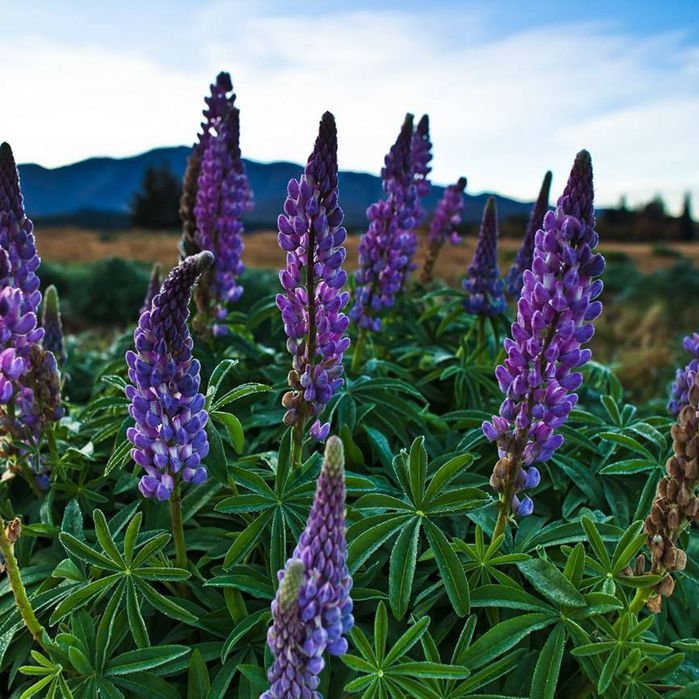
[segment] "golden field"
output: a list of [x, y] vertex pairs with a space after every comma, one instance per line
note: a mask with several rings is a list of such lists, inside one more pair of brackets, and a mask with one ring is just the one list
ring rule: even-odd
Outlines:
[[[71, 227], [53, 228], [37, 228], [38, 250], [45, 261], [65, 263], [85, 263], [113, 256], [148, 262], [161, 262], [166, 269], [174, 265], [178, 256], [177, 248], [178, 234], [171, 232], [132, 230], [115, 233], [104, 233]], [[603, 254], [626, 254], [640, 272], [648, 272], [672, 266], [676, 260], [672, 252], [689, 259], [699, 267], [699, 243], [683, 243], [663, 244], [663, 254], [658, 254], [653, 244], [611, 242], [602, 246]], [[262, 231], [246, 234], [244, 261], [248, 267], [275, 269], [284, 265], [284, 254], [277, 245], [275, 231]], [[445, 246], [438, 264], [438, 275], [452, 282], [462, 277], [473, 255], [476, 238], [469, 235], [457, 247]], [[502, 238], [499, 244], [503, 259], [501, 265], [504, 272], [521, 242], [513, 238]], [[352, 270], [356, 264], [359, 235], [348, 238], [347, 267]], [[417, 255], [421, 264], [422, 247]]]

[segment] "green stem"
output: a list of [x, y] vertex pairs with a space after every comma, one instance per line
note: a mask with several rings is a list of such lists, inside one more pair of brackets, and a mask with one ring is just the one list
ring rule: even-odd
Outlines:
[[175, 563], [178, 568], [187, 569], [188, 565], [183, 523], [182, 508], [179, 477], [175, 477], [175, 485], [170, 500], [171, 521], [172, 525], [173, 539], [175, 550]]
[[[11, 542], [7, 535], [5, 522], [0, 518], [0, 550], [3, 556], [10, 586], [13, 593], [18, 610], [23, 621], [36, 643], [48, 652], [48, 648], [45, 638], [45, 630], [38, 620], [32, 607], [21, 579], [18, 563], [14, 553], [14, 542]], [[21, 522], [17, 517], [10, 525], [19, 528]]]
[[493, 532], [491, 541], [493, 541], [499, 536], [505, 532], [509, 517], [509, 509], [507, 505], [510, 501], [505, 501], [501, 495], [499, 506], [499, 515]]
[[642, 610], [652, 593], [652, 588], [637, 588], [635, 595], [630, 604], [628, 609], [630, 613], [637, 615]]
[[351, 366], [351, 371], [356, 374], [358, 372], [363, 356], [363, 351], [366, 337], [365, 330], [361, 329], [358, 335], [357, 341], [355, 345]]

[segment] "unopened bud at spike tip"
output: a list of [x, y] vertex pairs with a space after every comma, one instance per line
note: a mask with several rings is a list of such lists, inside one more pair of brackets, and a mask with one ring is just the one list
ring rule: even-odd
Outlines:
[[338, 437], [333, 435], [328, 438], [326, 442], [324, 458], [323, 469], [330, 475], [335, 476], [341, 474], [344, 470], [345, 461], [344, 452], [344, 448], [342, 440]]
[[284, 576], [280, 584], [279, 591], [279, 602], [282, 607], [286, 609], [298, 600], [299, 594], [304, 578], [304, 565], [302, 561], [298, 559], [290, 559], [285, 567]]

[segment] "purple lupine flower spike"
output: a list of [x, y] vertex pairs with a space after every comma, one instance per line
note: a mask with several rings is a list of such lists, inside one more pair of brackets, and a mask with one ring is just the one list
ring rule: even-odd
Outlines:
[[59, 364], [64, 364], [66, 360], [64, 345], [63, 331], [58, 292], [54, 285], [50, 285], [45, 292], [42, 307], [42, 326], [44, 330], [44, 337], [42, 343], [43, 348], [51, 352], [57, 360]]
[[161, 269], [160, 264], [157, 263], [153, 265], [146, 293], [143, 304], [139, 312], [139, 318], [145, 311], [150, 310], [153, 300], [159, 291], [161, 284]]
[[536, 232], [534, 253], [531, 270], [525, 270], [516, 319], [512, 326], [512, 339], [505, 340], [506, 361], [494, 371], [501, 390], [505, 396], [498, 415], [483, 424], [483, 432], [490, 441], [496, 441], [500, 458], [491, 477], [491, 485], [501, 493], [502, 514], [513, 512], [521, 516], [531, 514], [534, 505], [528, 496], [520, 497], [521, 492], [538, 484], [540, 476], [533, 463], [547, 461], [564, 442], [563, 436], [555, 431], [566, 421], [578, 398], [577, 391], [583, 379], [579, 370], [591, 357], [590, 349], [581, 349], [594, 333], [593, 321], [601, 313], [602, 305], [596, 300], [602, 290], [602, 282], [597, 278], [605, 268], [604, 258], [594, 251], [598, 244], [598, 236], [594, 229], [592, 168], [589, 152], [581, 151], [577, 156], [563, 195], [559, 198], [556, 210], [545, 214], [542, 230]]
[[347, 650], [347, 642], [344, 636], [351, 628], [354, 622], [352, 615], [352, 601], [350, 595], [352, 581], [346, 565], [345, 490], [344, 452], [342, 440], [332, 435], [327, 441], [323, 465], [318, 481], [314, 501], [304, 530], [294, 551], [294, 557], [303, 561], [306, 571], [306, 577], [320, 605], [318, 623], [324, 630], [326, 635], [325, 644], [330, 655], [343, 655]]
[[411, 267], [415, 243], [412, 233], [419, 211], [419, 207], [411, 160], [411, 148], [413, 133], [413, 117], [408, 113], [397, 140], [386, 156], [382, 176], [385, 198], [371, 205], [367, 211], [369, 227], [362, 236], [359, 246], [359, 268], [356, 273], [357, 286], [354, 305], [349, 315], [362, 330], [378, 331], [381, 326], [380, 312], [393, 305]]
[[197, 225], [194, 211], [197, 199], [198, 183], [203, 155], [207, 144], [229, 108], [234, 97], [229, 94], [233, 90], [230, 75], [225, 72], [221, 72], [214, 83], [210, 85], [210, 95], [205, 98], [206, 107], [203, 111], [204, 120], [201, 124], [201, 130], [189, 156], [183, 182], [183, 188], [180, 204], [180, 215], [183, 225], [183, 235], [180, 244], [180, 251], [183, 259], [187, 256], [197, 254], [201, 249], [195, 239]]
[[305, 583], [304, 566], [302, 561], [293, 558], [288, 561], [284, 570], [279, 573], [280, 583], [275, 599], [272, 603], [272, 625], [268, 632], [267, 640], [274, 659], [268, 671], [269, 689], [260, 695], [260, 699], [286, 699], [290, 697], [306, 699], [321, 699], [321, 694], [315, 690], [319, 684], [318, 675], [324, 664], [321, 656], [308, 656], [304, 650], [308, 625], [303, 618], [309, 614], [313, 617], [313, 610], [308, 608], [314, 604], [314, 600], [307, 601], [302, 606], [301, 595]]
[[327, 111], [322, 118], [315, 146], [300, 180], [290, 179], [283, 213], [278, 220], [278, 243], [287, 254], [286, 266], [279, 274], [283, 292], [276, 297], [287, 337], [287, 348], [293, 358], [288, 380], [291, 390], [283, 396], [282, 403], [286, 409], [284, 423], [294, 427], [296, 444], [300, 444], [307, 421], [313, 419], [310, 431], [312, 438], [322, 441], [328, 436], [330, 423], [321, 423], [320, 416], [333, 395], [343, 384], [343, 355], [351, 343], [346, 334], [350, 319], [342, 312], [349, 300], [349, 293], [342, 290], [348, 277], [342, 267], [346, 253], [344, 246], [346, 231], [342, 224], [343, 214], [338, 201], [337, 138], [334, 117]]
[[537, 200], [534, 204], [521, 247], [518, 251], [514, 261], [505, 278], [505, 292], [511, 298], [518, 300], [522, 286], [522, 278], [525, 270], [531, 268], [534, 251], [534, 240], [536, 233], [543, 225], [543, 218], [549, 208], [548, 202], [552, 178], [552, 173], [547, 171], [544, 178]]
[[421, 276], [421, 282], [426, 285], [432, 281], [435, 264], [441, 249], [447, 240], [453, 245], [457, 245], [462, 240], [456, 228], [460, 225], [464, 204], [464, 199], [463, 195], [467, 182], [466, 178], [461, 177], [456, 183], [447, 187], [435, 210], [428, 234], [428, 248]]
[[429, 117], [425, 113], [418, 123], [413, 134], [411, 144], [411, 157], [415, 183], [418, 197], [422, 199], [428, 195], [431, 188], [431, 184], [428, 178], [431, 171], [430, 161], [432, 160], [432, 144], [430, 140], [429, 129]]
[[[324, 459], [313, 504], [304, 530], [291, 558], [279, 576], [281, 583], [272, 609], [274, 621], [268, 635], [268, 642], [276, 660], [267, 674], [272, 685], [268, 693], [262, 695], [261, 699], [275, 699], [288, 696], [321, 697], [313, 691], [318, 686], [317, 675], [324, 667], [323, 653], [338, 656], [347, 652], [348, 645], [345, 636], [353, 626], [351, 591], [352, 583], [346, 563], [344, 456], [342, 441], [334, 435], [327, 439]], [[292, 680], [306, 693], [284, 694]]]
[[699, 369], [699, 334], [695, 333], [691, 336], [685, 337], [683, 343], [684, 348], [692, 357], [689, 363], [683, 368], [677, 370], [675, 379], [672, 384], [667, 409], [670, 414], [676, 417], [682, 409], [689, 401], [688, 397], [689, 391], [695, 383], [697, 372]]
[[467, 312], [474, 315], [496, 316], [503, 312], [506, 304], [503, 292], [503, 282], [500, 278], [497, 257], [498, 226], [496, 205], [494, 197], [489, 197], [484, 210], [476, 250], [462, 285], [468, 295], [464, 303]]
[[202, 463], [209, 449], [205, 426], [207, 419], [204, 396], [200, 393], [200, 363], [192, 357], [192, 339], [187, 326], [192, 288], [201, 273], [213, 264], [213, 254], [206, 251], [188, 257], [170, 272], [148, 311], [143, 313], [134, 334], [135, 350], [126, 353], [130, 383], [125, 392], [130, 401], [129, 412], [136, 424], [128, 430], [127, 437], [134, 446], [131, 457], [146, 471], [138, 484], [143, 497], [169, 500], [177, 478], [197, 485], [207, 480], [207, 472]]
[[215, 258], [213, 267], [203, 275], [197, 295], [197, 304], [199, 311], [198, 323], [208, 327], [210, 320], [214, 320], [212, 329], [214, 335], [221, 336], [227, 334], [227, 327], [224, 322], [227, 316], [227, 305], [238, 300], [244, 291], [237, 281], [245, 268], [241, 261], [243, 246], [242, 236], [243, 230], [242, 216], [249, 204], [247, 178], [242, 169], [239, 144], [239, 110], [231, 103], [226, 114], [217, 126], [216, 135], [209, 138], [204, 151], [197, 186], [197, 202], [194, 210], [197, 227], [195, 239], [200, 249], [213, 251]]

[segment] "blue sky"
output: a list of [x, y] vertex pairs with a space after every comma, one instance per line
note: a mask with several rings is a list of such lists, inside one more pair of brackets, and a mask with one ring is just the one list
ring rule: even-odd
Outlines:
[[575, 152], [584, 146], [591, 151], [596, 171], [598, 204], [614, 203], [625, 193], [633, 204], [660, 193], [676, 208], [685, 190], [692, 192], [696, 210], [699, 206], [699, 7], [697, 0], [666, 2], [573, 0], [566, 2], [495, 0], [488, 2], [371, 1], [290, 3], [279, 0], [108, 2], [24, 0], [0, 0], [0, 86], [0, 138], [11, 142], [19, 160], [56, 166], [94, 155], [124, 156], [162, 145], [186, 144], [193, 141], [207, 84], [221, 68], [231, 71], [242, 112], [242, 148], [245, 155], [258, 160], [305, 160], [323, 110], [333, 110], [338, 120], [341, 168], [377, 172], [406, 111], [430, 113], [434, 146], [434, 180], [444, 184], [466, 174], [471, 192], [493, 190], [524, 199], [533, 199], [545, 169], [554, 169], [554, 191], [559, 192]]

